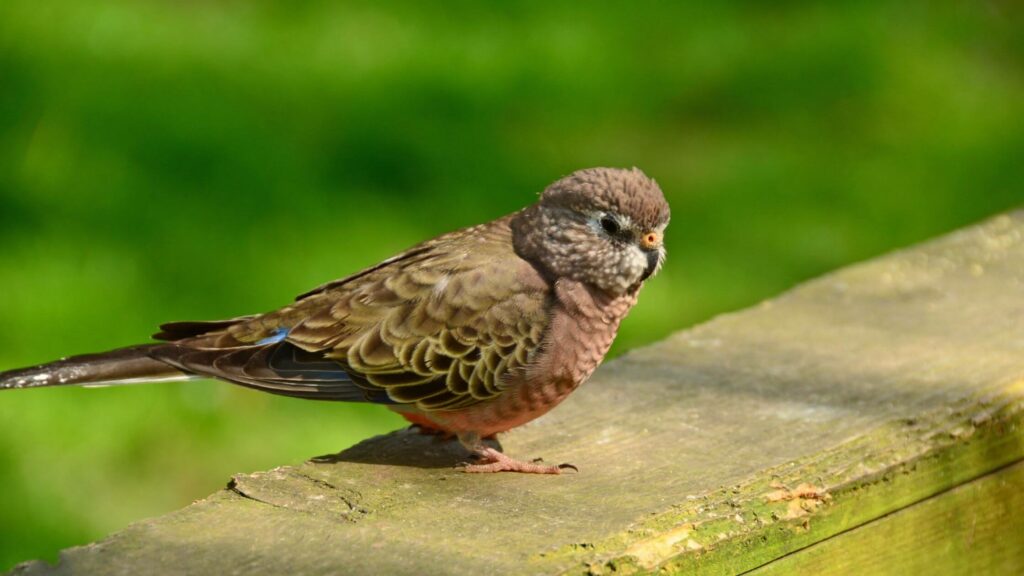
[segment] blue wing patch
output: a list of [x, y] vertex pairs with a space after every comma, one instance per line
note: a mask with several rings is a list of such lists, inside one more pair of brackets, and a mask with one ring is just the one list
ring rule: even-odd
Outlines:
[[274, 344], [283, 341], [287, 337], [290, 332], [290, 329], [284, 328], [277, 328], [272, 335], [256, 342], [256, 345], [265, 345]]

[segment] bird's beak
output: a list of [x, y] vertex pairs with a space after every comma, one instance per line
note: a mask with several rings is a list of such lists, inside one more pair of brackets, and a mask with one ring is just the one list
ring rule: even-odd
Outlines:
[[647, 265], [641, 280], [645, 280], [652, 276], [658, 269], [663, 257], [663, 237], [660, 232], [652, 231], [646, 233], [641, 236], [639, 244], [647, 259]]

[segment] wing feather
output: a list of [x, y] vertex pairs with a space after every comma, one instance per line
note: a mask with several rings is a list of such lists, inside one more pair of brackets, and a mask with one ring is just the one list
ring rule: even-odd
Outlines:
[[220, 329], [170, 343], [163, 349], [164, 360], [189, 372], [213, 376], [280, 394], [312, 398], [415, 404], [422, 410], [446, 410], [464, 407], [498, 396], [511, 380], [510, 376], [530, 365], [538, 352], [549, 321], [550, 287], [543, 277], [513, 251], [508, 218], [443, 236], [353, 276], [329, 283], [299, 297], [295, 303], [272, 313], [206, 325], [191, 323], [165, 326], [165, 332], [172, 337], [209, 328]]

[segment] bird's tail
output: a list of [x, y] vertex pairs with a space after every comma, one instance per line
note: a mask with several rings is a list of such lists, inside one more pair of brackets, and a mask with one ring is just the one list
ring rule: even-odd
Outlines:
[[0, 389], [30, 388], [65, 385], [97, 386], [180, 380], [184, 380], [195, 377], [149, 356], [149, 351], [159, 344], [121, 348], [103, 353], [74, 356], [33, 367], [0, 372]]

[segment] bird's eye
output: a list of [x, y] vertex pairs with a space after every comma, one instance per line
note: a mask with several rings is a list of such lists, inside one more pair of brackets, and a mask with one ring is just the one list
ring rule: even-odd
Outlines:
[[618, 222], [614, 217], [606, 215], [600, 219], [600, 223], [605, 232], [611, 235], [617, 234], [620, 230], [620, 226]]

